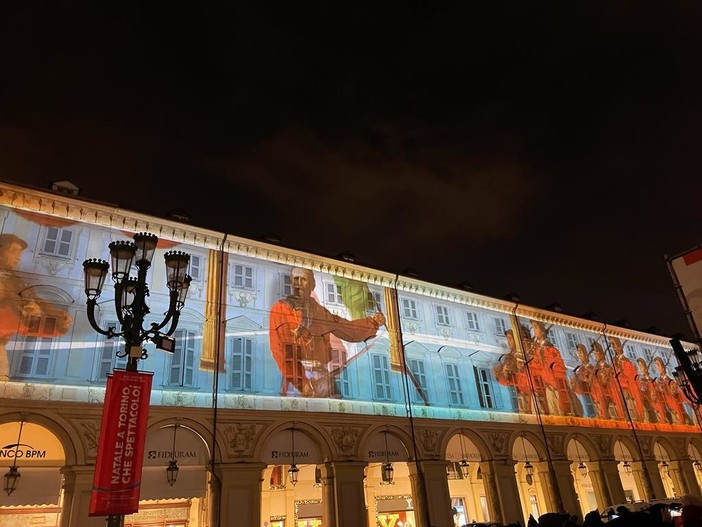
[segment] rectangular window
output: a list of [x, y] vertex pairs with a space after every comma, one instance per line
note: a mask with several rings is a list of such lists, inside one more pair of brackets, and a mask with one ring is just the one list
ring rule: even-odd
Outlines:
[[372, 356], [372, 370], [374, 385], [374, 395], [376, 400], [387, 401], [392, 399], [390, 380], [390, 374], [389, 357], [385, 355], [374, 354]]
[[74, 231], [66, 228], [51, 227], [47, 227], [41, 250], [42, 255], [53, 256], [63, 258], [69, 258], [71, 254], [71, 243], [74, 237]]
[[347, 358], [347, 351], [344, 349], [336, 349], [332, 348], [332, 360], [330, 364], [332, 370], [339, 369], [338, 380], [338, 387], [343, 397], [351, 397], [351, 391], [350, 378], [348, 368], [342, 367], [346, 364]]
[[625, 354], [629, 359], [634, 360], [637, 358], [635, 348], [631, 345], [626, 345], [624, 346]]
[[194, 332], [186, 330], [177, 330], [174, 334], [175, 342], [174, 352], [171, 356], [171, 361], [168, 384], [176, 386], [193, 386], [194, 382], [195, 346], [196, 336]]
[[556, 333], [555, 328], [551, 328], [548, 332], [547, 337], [548, 340], [552, 345], [560, 350], [560, 344], [558, 336]]
[[338, 285], [332, 282], [326, 282], [326, 299], [327, 303], [332, 304], [337, 304], [339, 305], [343, 304], [343, 299], [341, 290]]
[[202, 280], [202, 276], [201, 263], [202, 263], [200, 255], [191, 254], [190, 257], [189, 269], [189, 273], [193, 280], [198, 281]]
[[473, 312], [466, 312], [466, 328], [470, 331], [480, 331], [477, 313]]
[[[104, 338], [99, 351], [100, 362], [98, 368], [96, 380], [100, 382], [106, 382], [107, 374], [112, 372], [115, 369], [126, 369], [128, 359], [125, 354], [125, 342], [120, 338], [114, 338], [110, 339]], [[108, 321], [107, 327], [117, 327], [117, 323], [113, 321]], [[121, 355], [125, 355], [124, 357], [117, 357], [118, 351]]]
[[477, 391], [479, 399], [479, 403], [482, 408], [494, 408], [494, 404], [493, 393], [489, 371], [484, 368], [479, 368], [474, 366], [473, 368], [476, 382]]
[[569, 332], [565, 333], [567, 345], [568, 350], [574, 357], [577, 350], [577, 345], [580, 344], [578, 337], [575, 333]]
[[378, 311], [384, 312], [382, 300], [382, 293], [374, 291], [368, 291], [367, 310], [368, 314], [372, 314]]
[[457, 365], [453, 364], [446, 364], [446, 372], [448, 384], [448, 391], [450, 404], [460, 406], [464, 406], [465, 402]]
[[232, 341], [231, 378], [231, 384], [230, 388], [233, 390], [248, 391], [252, 389], [253, 346], [253, 341], [251, 338], [235, 337]]
[[[427, 396], [427, 382], [425, 361], [418, 359], [409, 359], [409, 368], [414, 377], [425, 396]], [[413, 383], [410, 384], [411, 398], [412, 402], [417, 403], [424, 402]]]
[[254, 270], [253, 267], [240, 264], [234, 264], [234, 287], [240, 289], [253, 290], [253, 274]]
[[292, 292], [291, 277], [289, 274], [286, 274], [282, 275], [282, 296], [284, 297], [292, 295]]
[[643, 355], [647, 363], [650, 364], [653, 360], [653, 352], [651, 348], [643, 348], [642, 351], [643, 351]]
[[506, 321], [504, 319], [500, 318], [494, 318], [495, 334], [496, 336], [500, 337], [504, 337], [507, 327]]
[[417, 320], [418, 318], [417, 306], [415, 300], [411, 299], [402, 299], [401, 304], [402, 302], [402, 311], [403, 317], [408, 319]]
[[436, 307], [437, 324], [443, 326], [450, 326], [449, 312], [447, 306], [437, 305]]
[[30, 316], [27, 321], [27, 328], [26, 335], [22, 343], [19, 365], [17, 372], [18, 376], [25, 377], [45, 378], [49, 376], [50, 361], [52, 348], [54, 347], [54, 339], [47, 337], [42, 337], [39, 335], [55, 334], [55, 329], [58, 322], [57, 317], [47, 316]]

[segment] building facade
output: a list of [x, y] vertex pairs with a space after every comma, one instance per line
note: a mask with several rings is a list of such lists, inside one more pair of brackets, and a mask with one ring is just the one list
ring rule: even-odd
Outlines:
[[[551, 511], [566, 511], [581, 518], [588, 511], [630, 501], [701, 494], [702, 446], [697, 412], [671, 377], [675, 363], [669, 339], [423, 281], [142, 214], [64, 194], [0, 182], [0, 443], [0, 471], [15, 467], [22, 474], [15, 491], [0, 493], [0, 527], [21, 522], [65, 527], [103, 525], [105, 517], [88, 517], [107, 375], [126, 364], [122, 339], [103, 337], [92, 329], [86, 312], [82, 262], [90, 257], [107, 259], [109, 242], [130, 240], [138, 231], [155, 234], [160, 240], [149, 276], [149, 305], [155, 321], [169, 306], [163, 252], [174, 250], [189, 252], [192, 281], [169, 354], [148, 342], [138, 368], [153, 374], [139, 512], [125, 517], [125, 525], [211, 527], [230, 525], [254, 527], [459, 526], [475, 521], [516, 522]], [[120, 329], [108, 282], [95, 310], [98, 325]], [[165, 471], [172, 460], [180, 467], [175, 483], [169, 485]]]

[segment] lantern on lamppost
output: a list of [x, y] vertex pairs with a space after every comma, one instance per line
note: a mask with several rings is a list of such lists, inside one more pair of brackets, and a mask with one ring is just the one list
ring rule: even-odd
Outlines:
[[[128, 357], [127, 370], [136, 371], [138, 360], [147, 358], [146, 351], [142, 349], [143, 342], [151, 340], [158, 348], [172, 353], [175, 341], [170, 337], [177, 327], [181, 310], [184, 306], [191, 278], [187, 273], [190, 255], [180, 251], [170, 251], [164, 254], [166, 269], [166, 282], [170, 293], [168, 310], [160, 323], [150, 323], [145, 329], [144, 320], [150, 311], [145, 299], [150, 294], [146, 278], [158, 241], [154, 234], [138, 233], [134, 235], [134, 242], [114, 241], [109, 244], [115, 293], [114, 298], [115, 311], [121, 327], [119, 331], [112, 327], [105, 329], [101, 328], [96, 321], [95, 310], [110, 266], [106, 261], [98, 259], [88, 259], [83, 262], [88, 321], [95, 331], [110, 338], [123, 337], [126, 344], [123, 354], [117, 353], [121, 357]], [[133, 266], [137, 266], [137, 277], [129, 276]], [[166, 333], [160, 331], [170, 322], [170, 327]]]
[[4, 476], [3, 483], [3, 489], [9, 497], [16, 489], [21, 477], [21, 474], [17, 467], [17, 460], [21, 439], [23, 427], [25, 422], [24, 418], [20, 419], [20, 423], [17, 442], [14, 446], [14, 453], [12, 465]]

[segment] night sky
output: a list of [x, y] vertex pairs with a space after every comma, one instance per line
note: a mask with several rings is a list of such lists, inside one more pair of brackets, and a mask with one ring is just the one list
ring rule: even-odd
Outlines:
[[391, 272], [416, 271], [421, 279], [450, 286], [469, 281], [476, 292], [496, 297], [517, 293], [525, 304], [542, 308], [555, 302], [572, 316], [594, 311], [601, 322], [628, 320], [632, 328], [692, 336], [664, 259], [701, 244], [702, 5], [699, 1], [477, 2], [375, 1], [365, 2], [116, 2], [4, 2], [0, 8], [0, 179], [46, 188], [51, 181], [67, 179], [82, 188], [82, 196], [162, 217], [175, 208], [188, 211], [194, 225], [254, 239], [275, 232], [285, 246], [333, 257], [349, 250], [360, 264]]

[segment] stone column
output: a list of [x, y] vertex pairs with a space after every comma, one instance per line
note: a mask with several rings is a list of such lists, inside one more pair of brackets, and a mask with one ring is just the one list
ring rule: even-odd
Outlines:
[[562, 499], [555, 479], [555, 475], [549, 469], [549, 463], [546, 461], [534, 462], [535, 474], [542, 493], [547, 502], [545, 503], [546, 512], [563, 512]]
[[421, 471], [421, 467], [415, 462], [408, 461], [407, 463], [412, 491], [415, 518], [418, 525], [431, 525], [429, 522], [429, 506], [427, 496], [426, 482], [424, 480], [424, 475]]
[[367, 527], [368, 515], [366, 509], [364, 489], [364, 470], [366, 466], [366, 462], [335, 462], [325, 464], [322, 470], [324, 515], [322, 524], [326, 527]]
[[582, 522], [582, 515], [572, 470], [572, 462], [567, 459], [552, 459], [552, 465], [554, 473], [555, 484], [560, 495], [561, 503], [563, 510], [562, 512], [566, 512], [577, 517], [579, 522]]
[[61, 472], [64, 477], [64, 495], [60, 523], [60, 527], [105, 527], [106, 516], [98, 516], [92, 517], [88, 516], [95, 465], [88, 466], [67, 466], [62, 468]]
[[702, 496], [702, 490], [701, 490], [696, 477], [695, 470], [690, 459], [682, 459], [680, 460], [671, 461], [671, 471], [674, 467], [679, 474], [680, 482], [680, 495], [687, 495]]
[[263, 463], [237, 463], [233, 464], [220, 464], [216, 470], [220, 479], [221, 489], [220, 496], [221, 504], [220, 523], [224, 524], [234, 521], [238, 527], [259, 527], [261, 523], [261, 502], [262, 478], [263, 472], [267, 465]]
[[654, 498], [661, 498], [665, 497], [665, 490], [659, 473], [658, 462], [654, 459], [648, 459], [648, 460], [632, 462], [632, 474], [639, 489], [641, 497], [645, 501], [649, 501]]
[[207, 496], [208, 502], [208, 510], [209, 526], [215, 526], [220, 525], [219, 519], [220, 517], [221, 489], [221, 484], [217, 477], [209, 470], [208, 487], [208, 492]]
[[425, 495], [418, 494], [420, 476], [417, 472], [417, 463], [408, 463], [414, 497], [421, 496], [421, 500], [416, 501], [423, 501], [424, 513], [415, 505], [415, 512], [417, 520], [428, 518], [429, 525], [433, 527], [453, 527], [453, 519], [451, 513], [451, 501], [446, 469], [447, 464], [446, 460], [426, 460], [418, 462], [423, 474]]
[[618, 470], [618, 462], [614, 460], [599, 460], [587, 462], [591, 481], [596, 498], [598, 509], [601, 511], [608, 506], [626, 501], [620, 474]]
[[668, 469], [668, 474], [673, 484], [673, 488], [674, 496], [677, 497], [683, 496], [690, 493], [690, 486], [682, 471], [685, 463], [690, 464], [690, 460], [675, 459], [671, 459]]
[[503, 524], [517, 523], [523, 524], [522, 510], [515, 472], [516, 460], [504, 458], [481, 462], [480, 467], [485, 489], [491, 521]]

